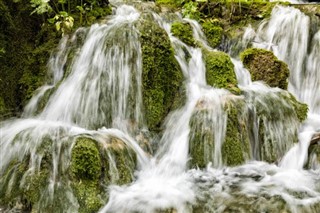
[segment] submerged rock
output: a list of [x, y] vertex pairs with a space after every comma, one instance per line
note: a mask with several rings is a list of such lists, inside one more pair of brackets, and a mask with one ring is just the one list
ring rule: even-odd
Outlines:
[[251, 77], [253, 81], [257, 81], [261, 80], [265, 82], [272, 87], [278, 87], [282, 89], [287, 89], [288, 83], [289, 70], [287, 65], [283, 62], [277, 59], [272, 52], [262, 49], [254, 48], [250, 48], [241, 53], [240, 57], [245, 67], [250, 71]]

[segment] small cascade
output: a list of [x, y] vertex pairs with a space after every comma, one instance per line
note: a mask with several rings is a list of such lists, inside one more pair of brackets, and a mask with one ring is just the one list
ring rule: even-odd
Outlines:
[[[142, 122], [141, 103], [142, 105], [141, 90], [141, 50], [137, 32], [132, 23], [139, 18], [139, 13], [135, 10], [127, 6], [118, 7], [117, 15], [106, 24], [100, 25], [96, 24], [91, 27], [86, 37], [84, 44], [75, 60], [68, 76], [61, 84], [57, 90], [52, 96], [40, 116], [43, 119], [61, 121], [72, 123], [91, 129], [103, 126], [114, 127], [126, 131], [130, 125], [141, 126]], [[131, 63], [131, 59], [135, 59], [137, 63]], [[123, 122], [127, 122], [126, 126]]]

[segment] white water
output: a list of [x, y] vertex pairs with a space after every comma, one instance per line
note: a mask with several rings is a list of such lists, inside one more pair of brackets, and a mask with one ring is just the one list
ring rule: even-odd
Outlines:
[[[70, 74], [61, 83], [39, 118], [30, 118], [38, 101], [47, 89], [41, 89], [30, 103], [30, 111], [26, 109], [26, 118], [1, 123], [1, 133], [0, 150], [7, 150], [0, 157], [0, 176], [11, 161], [16, 158], [22, 160], [29, 152], [32, 156], [26, 178], [29, 173], [39, 171], [42, 157], [37, 150], [49, 135], [53, 143], [53, 168], [47, 192], [43, 194], [42, 202], [48, 198], [53, 199], [56, 185], [62, 184], [59, 180], [60, 170], [67, 170], [65, 163], [68, 159], [76, 137], [84, 134], [93, 138], [104, 146], [110, 137], [119, 138], [136, 152], [139, 164], [132, 184], [124, 186], [110, 186], [109, 201], [99, 212], [155, 212], [161, 210], [174, 209], [180, 213], [192, 212], [195, 205], [203, 205], [208, 212], [224, 212], [236, 207], [236, 212], [245, 212], [253, 206], [258, 212], [273, 211], [277, 210], [277, 199], [272, 204], [272, 198], [285, 200], [285, 208], [293, 212], [318, 212], [311, 206], [320, 202], [319, 170], [311, 172], [302, 170], [307, 158], [308, 143], [316, 128], [320, 126], [318, 117], [310, 114], [308, 122], [300, 135], [300, 143], [295, 146], [284, 156], [294, 142], [290, 138], [299, 124], [290, 117], [277, 116], [278, 122], [270, 121], [267, 117], [256, 117], [257, 104], [268, 110], [270, 100], [282, 102], [278, 95], [279, 89], [269, 87], [260, 82], [252, 82], [249, 74], [238, 61], [233, 60], [239, 86], [242, 90], [247, 101], [247, 109], [253, 111], [254, 140], [252, 146], [252, 160], [260, 160], [261, 156], [258, 145], [259, 121], [263, 120], [266, 133], [275, 142], [274, 149], [267, 149], [267, 156], [276, 153], [277, 157], [283, 157], [280, 166], [255, 161], [233, 168], [225, 167], [222, 161], [221, 150], [225, 135], [227, 116], [223, 109], [224, 103], [234, 96], [225, 90], [212, 88], [206, 84], [204, 63], [201, 49], [189, 47], [170, 34], [170, 24], [162, 20], [158, 15], [154, 15], [155, 19], [167, 32], [175, 50], [175, 54], [185, 78], [186, 102], [183, 107], [171, 113], [166, 120], [165, 130], [160, 141], [161, 146], [153, 158], [148, 158], [128, 132], [137, 126], [143, 126], [143, 116], [141, 112], [141, 49], [138, 39], [138, 33], [132, 23], [139, 18], [139, 13], [133, 7], [125, 6], [118, 8], [116, 15], [105, 25], [95, 25], [90, 28], [82, 47], [75, 58], [70, 69]], [[206, 150], [208, 158], [213, 160], [207, 169], [198, 169], [188, 170], [190, 129], [189, 122], [195, 112], [202, 108], [209, 112], [206, 119], [211, 121], [206, 125], [212, 125], [215, 144], [215, 150]], [[64, 52], [55, 59], [60, 61], [53, 70], [57, 71], [53, 78], [53, 86], [63, 78], [64, 73], [61, 64], [65, 63]], [[79, 206], [70, 188], [67, 192], [66, 212], [77, 212]], [[192, 25], [196, 39], [206, 45], [205, 39], [197, 22], [190, 20], [184, 20]], [[310, 70], [316, 70], [318, 50], [315, 45], [308, 59]], [[120, 30], [125, 30], [128, 37], [114, 39], [110, 45], [107, 38]], [[275, 10], [271, 20], [275, 26], [282, 21], [282, 11]], [[301, 91], [291, 90], [303, 94], [310, 83], [298, 84]], [[314, 97], [320, 85], [315, 81], [310, 88]], [[128, 105], [131, 93], [135, 95], [133, 111]], [[295, 21], [289, 22], [291, 24], [303, 18], [303, 14], [295, 11]], [[306, 37], [305, 32], [297, 32], [297, 26], [292, 28], [294, 33], [299, 33], [301, 39]], [[240, 207], [252, 199], [257, 200], [247, 207]], [[297, 70], [302, 67], [303, 62], [295, 60]], [[318, 106], [316, 101], [311, 111], [315, 113]], [[99, 108], [106, 105], [111, 114]], [[257, 43], [268, 43], [270, 48], [273, 42], [266, 40]], [[311, 82], [315, 76], [311, 71], [308, 78]], [[283, 12], [292, 17], [285, 7]], [[187, 61], [186, 49], [191, 58]], [[100, 128], [104, 125], [115, 129]], [[272, 28], [272, 34], [276, 36], [276, 30]], [[319, 36], [315, 36], [313, 42], [317, 42]], [[263, 29], [270, 30], [265, 23]], [[132, 58], [136, 63], [128, 63]], [[106, 96], [106, 100], [99, 99]]]
[[[299, 144], [295, 145], [284, 157], [281, 163], [281, 167], [302, 169], [306, 162], [308, 157], [308, 150], [310, 138], [319, 129], [319, 125], [315, 125], [309, 120], [316, 120], [320, 112], [320, 97], [317, 92], [320, 87], [320, 78], [318, 70], [320, 63], [318, 56], [320, 50], [319, 41], [319, 32], [313, 35], [310, 32], [311, 25], [309, 17], [304, 14], [299, 10], [292, 7], [286, 7], [278, 6], [273, 9], [271, 19], [261, 24], [256, 33], [250, 33], [254, 46], [260, 48], [264, 48], [273, 51], [276, 56], [288, 64], [290, 71], [288, 90], [300, 101], [308, 104], [309, 109], [308, 118], [303, 129], [299, 135]], [[307, 51], [311, 46], [311, 52]], [[311, 43], [309, 41], [311, 35]]]
[[[74, 61], [69, 75], [67, 79], [63, 81], [46, 106], [40, 117], [44, 119], [62, 121], [69, 123], [74, 123], [83, 127], [93, 129], [103, 126], [114, 127], [126, 131], [130, 128], [130, 124], [138, 126], [142, 124], [141, 102], [142, 104], [141, 91], [141, 50], [137, 32], [132, 23], [139, 18], [139, 13], [133, 8], [126, 6], [121, 6], [117, 11], [117, 15], [106, 24], [100, 25], [96, 24], [92, 26], [87, 34], [85, 42], [78, 56]], [[131, 63], [132, 58], [136, 59], [136, 63]], [[129, 110], [130, 107], [134, 109]]]

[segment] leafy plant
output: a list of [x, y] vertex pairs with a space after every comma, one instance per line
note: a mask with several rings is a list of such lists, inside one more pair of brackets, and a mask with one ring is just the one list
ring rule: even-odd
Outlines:
[[74, 24], [74, 18], [67, 13], [68, 12], [62, 11], [61, 11], [52, 18], [47, 20], [49, 21], [48, 22], [55, 25], [57, 31], [61, 31], [63, 36], [66, 32], [67, 32], [71, 30]]
[[38, 14], [42, 14], [47, 13], [53, 11], [52, 7], [49, 4], [50, 0], [31, 0], [31, 6], [35, 8], [31, 14], [37, 13]]

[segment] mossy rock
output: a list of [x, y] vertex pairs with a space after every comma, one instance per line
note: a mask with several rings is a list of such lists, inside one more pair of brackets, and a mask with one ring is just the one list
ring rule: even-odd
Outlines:
[[218, 46], [221, 43], [223, 35], [223, 29], [221, 26], [220, 22], [216, 19], [210, 21], [206, 21], [201, 24], [203, 31], [206, 36], [208, 42], [210, 46], [214, 48]]
[[237, 88], [237, 81], [236, 76], [234, 70], [234, 66], [230, 58], [226, 53], [218, 51], [205, 51], [204, 54], [204, 58], [206, 69], [206, 76], [207, 84], [217, 88], [225, 88], [236, 94], [237, 94], [241, 91]]
[[90, 180], [97, 180], [100, 178], [101, 174], [101, 161], [100, 154], [95, 141], [91, 139], [82, 137], [77, 139], [73, 148], [72, 147], [71, 162], [71, 169], [72, 173], [77, 179]]
[[171, 27], [171, 31], [173, 35], [181, 40], [181, 41], [190, 46], [195, 46], [195, 41], [193, 37], [193, 33], [192, 28], [189, 23], [178, 22], [174, 22]]
[[244, 65], [249, 71], [251, 75], [252, 81], [256, 81], [260, 80], [266, 82], [269, 86], [274, 87], [278, 87], [282, 89], [287, 89], [288, 83], [289, 70], [287, 65], [283, 62], [277, 59], [272, 52], [263, 49], [253, 48], [249, 48], [240, 54], [240, 57]]
[[222, 146], [222, 157], [225, 164], [231, 166], [238, 165], [243, 163], [247, 160], [251, 158], [250, 149], [250, 143], [248, 135], [248, 128], [246, 122], [247, 117], [245, 104], [244, 99], [240, 98], [227, 102], [224, 108], [228, 116], [225, 141]]
[[300, 103], [289, 93], [282, 90], [264, 93], [254, 92], [243, 92], [247, 102], [251, 107], [248, 119], [250, 126], [249, 128], [252, 135], [252, 143], [255, 143], [256, 150], [254, 151], [257, 159], [273, 163], [279, 160], [291, 147], [294, 143], [298, 142], [298, 132], [300, 124], [307, 116], [307, 105]]
[[142, 78], [143, 88], [142, 92], [145, 111], [145, 115], [147, 126], [152, 130], [159, 130], [160, 127], [164, 119], [173, 108], [173, 103], [177, 93], [178, 93], [183, 81], [183, 75], [174, 56], [174, 51], [171, 45], [171, 43], [167, 34], [158, 24], [152, 21], [142, 20], [138, 24], [138, 28], [140, 32], [140, 38], [142, 50], [142, 55], [143, 69]]
[[[204, 100], [198, 103], [197, 107], [190, 121], [191, 132], [190, 133], [190, 149], [189, 153], [191, 158], [190, 163], [190, 167], [195, 167], [204, 168], [210, 162], [214, 162], [214, 158], [215, 142], [215, 133], [214, 129], [217, 128], [224, 133], [221, 149], [221, 164], [229, 166], [240, 165], [250, 158], [250, 148], [248, 135], [248, 131], [245, 120], [247, 118], [244, 116], [245, 108], [245, 103], [243, 99], [239, 98], [235, 98], [234, 100], [230, 99], [224, 105], [222, 109], [225, 114], [220, 115], [222, 120], [226, 119], [226, 124], [217, 122], [214, 116], [218, 116], [211, 111], [217, 110], [217, 106], [210, 106]], [[203, 109], [202, 105], [206, 105]], [[223, 125], [227, 125], [224, 128]]]

